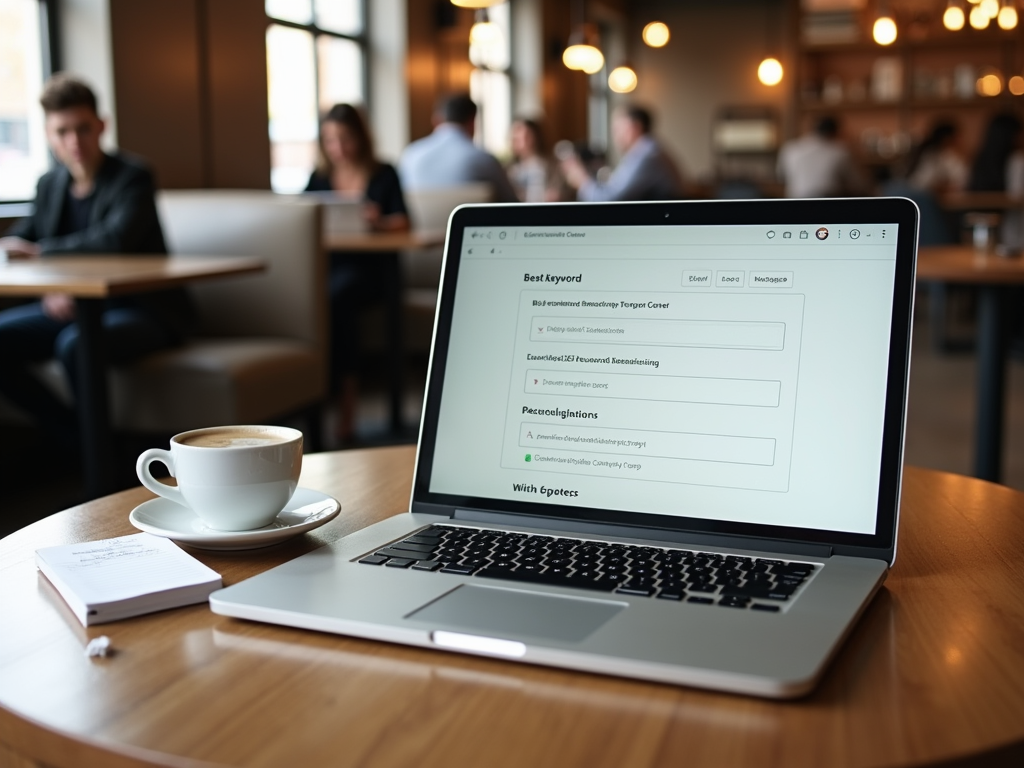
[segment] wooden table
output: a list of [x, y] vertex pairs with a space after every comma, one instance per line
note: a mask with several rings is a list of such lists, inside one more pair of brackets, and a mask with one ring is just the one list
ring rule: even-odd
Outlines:
[[1007, 347], [1007, 325], [1005, 297], [1008, 288], [1024, 285], [1024, 259], [978, 254], [972, 246], [923, 246], [918, 253], [917, 279], [977, 286], [978, 302], [976, 335], [977, 377], [974, 470], [975, 477], [999, 482], [1002, 474], [1002, 459]]
[[[729, 766], [788, 767], [1024, 765], [1024, 495], [1004, 487], [951, 474], [909, 468], [905, 478], [898, 560], [887, 583], [863, 616], [815, 693], [797, 702], [776, 702], [517, 664], [228, 619], [200, 605], [84, 629], [32, 564], [37, 547], [133, 533], [127, 513], [151, 494], [139, 487], [59, 513], [0, 540], [0, 606], [6, 630], [0, 634], [0, 765], [6, 748], [12, 765], [87, 768], [91, 766], [332, 766], [444, 768]], [[303, 537], [267, 550], [224, 554], [193, 552], [231, 584], [407, 508], [414, 450], [401, 447], [306, 456], [301, 483], [338, 496], [344, 508], [338, 519]], [[106, 634], [117, 652], [105, 659], [86, 659], [82, 648], [90, 638]]]
[[0, 262], [0, 296], [29, 297], [54, 292], [70, 294], [76, 298], [76, 322], [79, 328], [77, 409], [81, 432], [83, 464], [88, 496], [94, 498], [112, 490], [112, 440], [105, 361], [106, 357], [101, 320], [107, 298], [171, 288], [202, 280], [259, 272], [264, 269], [262, 262], [254, 259], [199, 256], [171, 257], [148, 255], [64, 255], [23, 261]]
[[388, 293], [386, 298], [390, 391], [390, 428], [393, 435], [400, 435], [403, 431], [402, 404], [404, 388], [403, 379], [405, 356], [402, 330], [403, 322], [403, 281], [398, 254], [402, 251], [411, 251], [442, 246], [445, 241], [445, 232], [428, 232], [407, 231], [397, 232], [324, 233], [322, 240], [323, 246], [329, 253], [375, 254], [388, 259]]

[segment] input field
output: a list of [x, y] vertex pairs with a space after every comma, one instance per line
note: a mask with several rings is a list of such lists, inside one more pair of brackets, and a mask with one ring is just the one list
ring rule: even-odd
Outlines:
[[584, 397], [712, 404], [738, 406], [777, 407], [780, 401], [781, 381], [641, 374], [626, 374], [579, 371], [527, 370], [524, 391], [529, 394], [569, 395]]
[[754, 437], [580, 426], [523, 422], [520, 426], [520, 447], [569, 450], [579, 453], [616, 454], [626, 456], [692, 460], [736, 464], [773, 466], [775, 457], [775, 439]]
[[530, 339], [535, 342], [547, 341], [588, 343], [720, 348], [763, 350], [783, 350], [785, 338], [785, 322], [725, 321], [680, 319], [628, 318], [624, 319], [534, 316], [531, 328]]

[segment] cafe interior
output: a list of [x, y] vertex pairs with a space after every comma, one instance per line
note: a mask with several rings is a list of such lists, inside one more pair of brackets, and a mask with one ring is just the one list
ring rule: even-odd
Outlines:
[[[172, 277], [196, 306], [196, 325], [180, 342], [120, 365], [81, 350], [76, 383], [56, 359], [32, 365], [32, 376], [76, 413], [80, 430], [62, 440], [0, 395], [0, 559], [0, 613], [14, 617], [0, 646], [0, 765], [683, 765], [1019, 765], [1023, 748], [1020, 575], [1024, 476], [1024, 11], [1022, 0], [30, 0], [0, 0], [0, 239], [35, 212], [37, 180], [58, 162], [48, 144], [39, 96], [54, 73], [67, 72], [93, 88], [103, 122], [102, 148], [143, 160], [156, 181], [155, 203], [169, 256], [190, 261]], [[127, 511], [144, 499], [135, 459], [181, 432], [219, 425], [277, 425], [304, 433], [304, 481], [341, 499], [338, 521], [273, 548], [197, 554], [233, 583], [405, 509], [424, 396], [448, 217], [459, 204], [496, 202], [506, 181], [523, 204], [571, 202], [584, 197], [578, 174], [609, 184], [628, 151], [618, 122], [639, 108], [659, 149], [678, 170], [677, 200], [908, 196], [921, 211], [902, 487], [912, 536], [901, 529], [902, 566], [870, 607], [814, 699], [785, 705], [491, 660], [439, 661], [435, 652], [227, 620], [197, 606], [104, 626], [113, 650], [83, 661], [101, 632], [78, 625], [31, 563], [36, 547], [130, 533]], [[449, 121], [444, 105], [463, 93], [477, 108], [464, 128], [504, 175], [433, 185], [406, 176], [407, 151]], [[332, 193], [330, 116], [356, 113], [366, 128], [373, 159], [397, 170], [405, 213], [397, 220], [359, 194]], [[98, 300], [168, 286], [97, 259], [64, 283], [28, 284], [12, 254], [0, 268], [0, 317], [53, 291], [74, 291], [83, 330]], [[841, 183], [809, 194], [799, 181], [823, 168], [816, 150], [842, 162]], [[334, 293], [352, 263], [368, 281]]]
[[[36, 179], [55, 162], [47, 150], [37, 98], [51, 73], [69, 71], [93, 86], [106, 127], [102, 145], [144, 158], [156, 177], [162, 223], [171, 253], [249, 256], [270, 265], [263, 275], [222, 279], [191, 287], [204, 325], [177, 358], [109, 372], [113, 465], [106, 490], [134, 485], [131, 456], [179, 431], [218, 423], [282, 421], [311, 431], [307, 444], [324, 450], [414, 442], [419, 419], [447, 213], [458, 203], [490, 200], [486, 188], [406, 189], [411, 230], [403, 236], [369, 232], [390, 287], [361, 306], [341, 334], [357, 336], [362, 363], [341, 389], [324, 374], [330, 342], [315, 257], [363, 249], [366, 223], [325, 203], [315, 224], [288, 217], [284, 202], [301, 195], [318, 161], [319, 121], [335, 103], [361, 109], [378, 159], [396, 165], [408, 144], [431, 133], [436, 103], [451, 93], [468, 93], [478, 107], [473, 140], [510, 170], [518, 159], [513, 126], [526, 118], [539, 129], [537, 151], [557, 178], [559, 153], [576, 152], [600, 178], [622, 155], [611, 133], [616, 108], [639, 104], [653, 117], [653, 135], [681, 170], [683, 199], [786, 197], [782, 148], [832, 118], [859, 183], [839, 194], [911, 196], [922, 209], [921, 245], [985, 242], [1012, 255], [1021, 246], [999, 242], [1019, 203], [1005, 185], [983, 189], [969, 179], [995, 116], [1023, 114], [1024, 40], [1015, 0], [732, 0], [724, 3], [597, 0], [288, 0], [202, 0], [172, 4], [131, 0], [1, 0], [0, 233], [32, 210]], [[921, 281], [918, 290], [906, 455], [909, 464], [971, 474], [976, 434], [978, 288], [951, 280]], [[50, 461], [48, 440], [18, 409], [0, 401], [3, 521], [8, 531], [96, 494], [75, 452]], [[1024, 390], [1019, 296], [1008, 303], [1002, 447], [994, 479], [1024, 490]], [[955, 166], [952, 176], [918, 183], [912, 167], [943, 127], [942, 160]], [[573, 201], [576, 190], [556, 178], [540, 198], [520, 185], [520, 199]], [[70, 398], [56, 365], [43, 378]], [[190, 383], [177, 394], [165, 382], [177, 375]], [[261, 366], [278, 366], [277, 379], [252, 373]], [[26, 297], [3, 296], [3, 307], [19, 305]]]

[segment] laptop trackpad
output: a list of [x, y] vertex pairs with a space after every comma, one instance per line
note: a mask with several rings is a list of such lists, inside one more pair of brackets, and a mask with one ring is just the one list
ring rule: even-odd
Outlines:
[[567, 642], [580, 642], [625, 608], [628, 604], [606, 600], [570, 597], [505, 588], [463, 585], [409, 614], [406, 618], [440, 627], [455, 627], [497, 637], [523, 636]]

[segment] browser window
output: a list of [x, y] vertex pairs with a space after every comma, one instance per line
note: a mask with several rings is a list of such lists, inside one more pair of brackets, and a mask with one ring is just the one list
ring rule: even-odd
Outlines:
[[464, 236], [430, 486], [432, 492], [774, 525], [874, 534], [895, 269], [896, 224], [846, 225], [811, 223], [804, 226], [681, 227], [467, 228]]

